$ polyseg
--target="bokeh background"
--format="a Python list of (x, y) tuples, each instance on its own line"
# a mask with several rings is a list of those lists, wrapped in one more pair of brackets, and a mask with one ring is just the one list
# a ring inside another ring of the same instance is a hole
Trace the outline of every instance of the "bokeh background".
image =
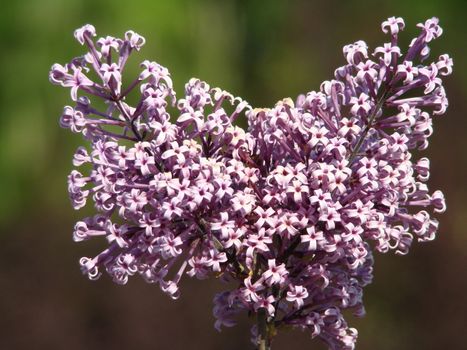
[[(74, 28), (92, 22), (100, 35), (120, 36), (130, 28), (147, 37), (147, 44), (132, 62), (136, 73), (137, 63), (145, 58), (156, 60), (170, 69), (178, 92), (190, 77), (196, 76), (245, 98), (254, 106), (270, 106), (278, 99), (318, 88), (321, 81), (332, 77), (334, 68), (343, 64), (342, 45), (364, 38), (373, 48), (386, 39), (379, 29), (381, 21), (390, 16), (402, 16), (406, 20), (405, 43), (417, 33), (416, 24), (432, 16), (439, 16), (446, 34), (432, 45), (434, 56), (447, 52), (454, 58), (455, 72), (445, 80), (450, 103), (448, 114), (435, 120), (435, 132), (431, 139), (431, 146), (425, 153), (432, 161), (431, 189), (443, 189), (447, 197), (448, 211), (442, 215), (439, 235), (436, 241), (424, 245), (415, 244), (409, 256), (377, 255), (374, 283), (365, 290), (365, 298), (368, 315), (362, 320), (348, 319), (359, 331), (358, 349), (467, 349), (467, 185), (467, 142), (466, 131), (467, 67), (466, 2), (462, 0), (322, 1), (230, 1), (208, 0), (197, 1), (43, 0), (1, 1), (0, 17), (0, 349), (89, 349), (251, 349), (248, 319), (241, 319), (237, 327), (218, 333), (213, 328), (211, 296), (223, 288), (219, 281), (184, 281), (180, 300), (172, 302), (155, 287), (135, 278), (125, 287), (115, 285), (106, 278), (91, 283), (79, 272), (78, 257), (97, 253), (100, 242), (76, 244), (70, 239), (74, 222), (88, 213), (72, 211), (66, 192), (66, 176), (72, 168), (70, 157), (82, 139), (58, 127), (58, 118), (69, 97), (68, 91), (49, 84), (47, 76), (50, 66), (56, 62), (64, 63), (83, 52), (72, 36)], [(321, 343), (300, 332), (279, 334), (273, 349), (326, 349)]]

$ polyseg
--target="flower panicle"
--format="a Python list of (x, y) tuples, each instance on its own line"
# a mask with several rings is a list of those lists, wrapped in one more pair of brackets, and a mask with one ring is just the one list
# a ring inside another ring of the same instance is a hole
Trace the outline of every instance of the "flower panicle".
[[(452, 59), (446, 54), (427, 64), (429, 43), (443, 33), (436, 17), (419, 24), (420, 34), (407, 49), (398, 47), (398, 35), (406, 27), (402, 18), (392, 17), (382, 23), (382, 31), (390, 36), (390, 41), (372, 51), (363, 40), (345, 46), (343, 52), (346, 64), (336, 69), (334, 79), (322, 83), (319, 90), (300, 95), (296, 101), (284, 99), (271, 108), (254, 109), (244, 100), (194, 77), (186, 84), (183, 97), (177, 99), (168, 69), (155, 62), (143, 60), (140, 74), (127, 85), (123, 83), (124, 68), (131, 54), (141, 49), (146, 39), (130, 30), (121, 39), (108, 36), (95, 39), (96, 31), (91, 24), (75, 30), (75, 37), (88, 51), (65, 65), (53, 64), (49, 77), (52, 83), (68, 88), (75, 106), (65, 106), (59, 125), (84, 136), (91, 148), (80, 147), (72, 159), (75, 166), (89, 165), (92, 170), (85, 175), (74, 169), (68, 177), (68, 189), (73, 207), (80, 210), (91, 199), (97, 214), (76, 223), (72, 239), (78, 242), (97, 237), (108, 241), (108, 247), (94, 257), (80, 259), (81, 270), (92, 279), (98, 279), (105, 270), (118, 284), (125, 284), (132, 275), (139, 275), (175, 299), (180, 295), (179, 282), (184, 275), (201, 279), (213, 276), (240, 283), (238, 288), (220, 293), (214, 299), (215, 328), (234, 326), (238, 312), (264, 312), (269, 327), (290, 326), (304, 330), (326, 342), (330, 348), (354, 349), (357, 331), (347, 325), (342, 312), (350, 308), (358, 317), (363, 315), (363, 287), (372, 282), (374, 251), (407, 254), (414, 239), (422, 242), (434, 239), (439, 223), (428, 211), (443, 212), (446, 206), (442, 191), (428, 191), (429, 162), (427, 158), (413, 159), (412, 151), (426, 149), (433, 130), (432, 116), (444, 114), (448, 105), (442, 78), (452, 73)], [(234, 123), (239, 118), (246, 118), (249, 128), (245, 131)], [(131, 94), (137, 94), (136, 105), (130, 105), (126, 99)], [(256, 325), (251, 331), (257, 336)]]

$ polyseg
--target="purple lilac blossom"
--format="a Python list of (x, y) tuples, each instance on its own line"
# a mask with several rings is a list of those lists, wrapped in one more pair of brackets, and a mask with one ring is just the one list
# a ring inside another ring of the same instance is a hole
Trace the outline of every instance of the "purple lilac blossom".
[[(91, 171), (85, 175), (74, 169), (68, 177), (68, 189), (73, 207), (80, 210), (90, 198), (98, 213), (76, 223), (73, 235), (75, 242), (100, 236), (108, 242), (107, 248), (93, 257), (80, 258), (81, 270), (94, 281), (105, 271), (119, 284), (126, 284), (130, 276), (139, 275), (175, 299), (180, 295), (179, 283), (184, 274), (202, 279), (212, 276), (238, 283), (238, 287), (214, 296), (215, 328), (234, 326), (236, 313), (265, 310), (269, 327), (291, 326), (304, 330), (326, 342), (330, 349), (354, 349), (358, 331), (348, 326), (342, 312), (348, 308), (357, 316), (363, 316), (362, 289), (373, 280), (373, 251), (407, 254), (414, 239), (422, 242), (434, 239), (439, 223), (427, 211), (443, 212), (447, 208), (441, 191), (430, 193), (426, 184), (429, 177), (429, 159), (415, 159), (412, 151), (426, 149), (433, 130), (431, 115), (443, 115), (448, 105), (441, 78), (452, 73), (452, 59), (446, 54), (433, 62), (423, 63), (429, 55), (428, 43), (442, 34), (436, 17), (418, 25), (422, 31), (405, 52), (397, 46), (399, 33), (405, 26), (403, 19), (392, 17), (382, 23), (382, 31), (390, 36), (390, 41), (372, 51), (363, 40), (344, 47), (345, 65), (336, 69), (334, 79), (322, 83), (319, 91), (312, 91), (298, 97), (296, 103), (287, 97), (271, 108), (254, 109), (242, 99), (193, 77), (186, 85), (183, 97), (177, 99), (169, 71), (157, 63), (146, 60), (141, 63), (142, 71), (129, 85), (122, 82), (123, 71), (131, 53), (144, 45), (146, 39), (129, 30), (122, 39), (107, 36), (95, 40), (95, 27), (87, 25), (75, 31), (76, 40), (87, 48), (87, 53), (65, 65), (54, 64), (49, 75), (52, 83), (70, 88), (74, 106), (65, 106), (59, 125), (85, 137), (91, 148), (79, 147), (73, 159), (74, 166), (90, 165)], [(244, 130), (234, 124), (239, 117), (247, 117), (248, 129)], [(139, 95), (136, 105), (127, 104), (126, 97), (130, 94)], [(105, 102), (105, 111), (93, 106), (97, 99)], [(254, 325), (251, 332), (256, 340), (257, 329)]]

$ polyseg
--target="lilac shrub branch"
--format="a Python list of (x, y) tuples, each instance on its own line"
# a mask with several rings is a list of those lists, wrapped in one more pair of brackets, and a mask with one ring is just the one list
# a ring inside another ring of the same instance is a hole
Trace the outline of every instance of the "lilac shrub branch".
[[(146, 281), (157, 285), (174, 300), (180, 296), (179, 283), (185, 275), (202, 279), (214, 276), (226, 282), (236, 281), (237, 288), (227, 290), (214, 296), (215, 329), (234, 326), (237, 313), (245, 312), (255, 317), (251, 338), (259, 349), (268, 349), (277, 330), (286, 327), (304, 330), (328, 344), (330, 349), (354, 349), (358, 331), (348, 326), (342, 311), (351, 309), (355, 316), (364, 316), (363, 287), (372, 282), (373, 252), (407, 254), (414, 239), (423, 242), (435, 239), (438, 223), (427, 210), (444, 213), (446, 207), (442, 191), (428, 191), (429, 162), (427, 158), (414, 159), (413, 150), (426, 150), (432, 130), (432, 115), (443, 115), (448, 105), (441, 78), (452, 73), (452, 58), (442, 54), (435, 62), (425, 63), (430, 53), (428, 44), (443, 33), (435, 17), (419, 25), (420, 35), (411, 42), (405, 55), (398, 45), (398, 35), (405, 25), (401, 18), (392, 17), (382, 23), (382, 29), (391, 39), (371, 52), (364, 41), (345, 46), (343, 51), (346, 63), (335, 71), (334, 79), (322, 83), (319, 91), (312, 91), (298, 97), (295, 102), (287, 97), (271, 108), (254, 109), (244, 100), (198, 79), (188, 81), (182, 98), (176, 97), (169, 71), (158, 63), (146, 60), (141, 63), (142, 71), (127, 87), (123, 83), (123, 71), (130, 55), (144, 45), (145, 39), (130, 30), (120, 39), (109, 36), (96, 39), (95, 27), (87, 25), (75, 31), (75, 37), (88, 51), (64, 66), (54, 63), (49, 76), (52, 83), (69, 88), (75, 106), (65, 106), (59, 125), (84, 136), (90, 148), (80, 147), (72, 158), (74, 166), (90, 165), (91, 171), (86, 175), (74, 169), (68, 177), (68, 188), (73, 208), (83, 208), (90, 198), (97, 213), (76, 223), (72, 237), (78, 242), (97, 237), (108, 241), (108, 247), (96, 256), (80, 258), (81, 270), (92, 280), (98, 279), (104, 270), (117, 284), (126, 284), (130, 276), (139, 275)], [(248, 129), (244, 130), (233, 124), (239, 118), (247, 118)], [(137, 94), (134, 107), (126, 102), (126, 97)], [(93, 106), (97, 100), (105, 103), (105, 111)]]

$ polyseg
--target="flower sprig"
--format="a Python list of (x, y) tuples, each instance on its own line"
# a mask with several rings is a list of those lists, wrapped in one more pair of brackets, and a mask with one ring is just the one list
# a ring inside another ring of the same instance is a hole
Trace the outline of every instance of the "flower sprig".
[[(398, 45), (398, 35), (405, 26), (403, 19), (392, 17), (382, 23), (382, 29), (391, 39), (371, 52), (364, 41), (344, 46), (345, 65), (336, 69), (334, 79), (322, 83), (320, 89), (299, 96), (296, 101), (284, 99), (271, 108), (254, 109), (244, 100), (198, 79), (192, 79), (186, 84), (183, 97), (177, 99), (169, 71), (158, 63), (146, 60), (141, 63), (142, 72), (127, 85), (123, 81), (124, 69), (132, 52), (140, 50), (146, 39), (129, 30), (122, 39), (107, 36), (97, 39), (94, 27), (89, 24), (75, 31), (75, 37), (88, 51), (65, 65), (53, 64), (49, 77), (52, 83), (69, 88), (75, 106), (65, 106), (59, 125), (84, 136), (91, 148), (80, 147), (74, 155), (73, 164), (78, 167), (88, 163), (92, 170), (86, 175), (74, 169), (68, 177), (68, 189), (73, 207), (80, 210), (90, 198), (98, 213), (75, 224), (74, 241), (82, 241), (99, 236), (108, 241), (108, 247), (94, 257), (83, 257), (80, 261), (82, 271), (94, 280), (105, 270), (117, 284), (125, 284), (132, 275), (140, 275), (149, 283), (154, 283), (175, 300), (179, 295), (179, 282), (184, 275), (203, 279), (213, 275), (238, 286), (214, 297), (215, 328), (234, 326), (236, 313), (245, 312), (256, 316), (258, 323), (252, 327), (253, 341), (262, 349), (267, 349), (277, 329), (286, 326), (302, 329), (323, 340), (333, 349), (354, 349), (357, 330), (348, 326), (341, 312), (351, 308), (356, 316), (363, 316), (363, 287), (372, 282), (373, 251), (407, 254), (414, 238), (421, 242), (433, 240), (439, 224), (424, 208), (443, 213), (446, 207), (441, 191), (430, 193), (426, 184), (429, 177), (428, 158), (413, 159), (412, 151), (426, 149), (432, 131), (432, 115), (443, 115), (448, 105), (441, 78), (452, 73), (452, 60), (447, 54), (426, 65), (429, 52), (428, 43), (443, 33), (435, 17), (418, 26), (422, 30), (405, 52)], [(247, 119), (248, 129), (244, 130), (234, 124), (241, 116)], [(129, 94), (136, 94), (138, 102), (133, 106), (126, 102)], [(95, 107), (98, 100), (105, 102), (105, 110)]]

